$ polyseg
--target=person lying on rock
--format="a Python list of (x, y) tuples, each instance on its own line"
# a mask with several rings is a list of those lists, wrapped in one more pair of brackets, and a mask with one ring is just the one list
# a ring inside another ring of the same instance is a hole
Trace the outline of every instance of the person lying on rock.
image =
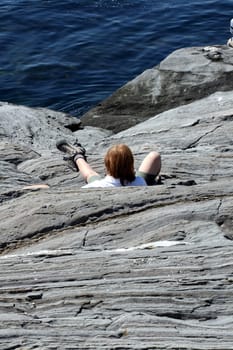
[(64, 140), (62, 140), (57, 142), (56, 147), (62, 152), (67, 154), (72, 160), (83, 177), (86, 183), (83, 187), (85, 188), (98, 187), (110, 187), (133, 186), (147, 186), (155, 185), (161, 168), (161, 158), (159, 152), (152, 151), (145, 157), (141, 164), (137, 173), (135, 175), (134, 162), (134, 158), (132, 152), (128, 146), (124, 144), (117, 144), (112, 146), (107, 152), (104, 158), (104, 162), (106, 170), (106, 176), (103, 178), (91, 167), (87, 161), (85, 148), (81, 144), (77, 143), (73, 145)]
[[(227, 45), (227, 46), (233, 48), (233, 37), (232, 37), (228, 40)], [(230, 24), (230, 32), (233, 36), (233, 19), (231, 19)]]

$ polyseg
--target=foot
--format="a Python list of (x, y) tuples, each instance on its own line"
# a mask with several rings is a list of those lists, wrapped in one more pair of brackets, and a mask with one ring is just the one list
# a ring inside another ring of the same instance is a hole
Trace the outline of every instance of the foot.
[(65, 140), (61, 140), (56, 143), (56, 147), (62, 152), (67, 154), (74, 162), (79, 158), (81, 158), (85, 160), (87, 160), (86, 155), (85, 156), (86, 152), (85, 148), (80, 144), (81, 143), (75, 142), (74, 145), (71, 144)]

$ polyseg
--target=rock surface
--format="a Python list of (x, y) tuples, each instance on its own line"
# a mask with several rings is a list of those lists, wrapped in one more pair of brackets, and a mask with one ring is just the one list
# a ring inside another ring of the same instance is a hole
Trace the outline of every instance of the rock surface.
[[(0, 349), (209, 349), (233, 349), (233, 262), (232, 258), (233, 240), (233, 92), (230, 87), (231, 82), (226, 79), (226, 56), (230, 63), (233, 51), (223, 48), (224, 59), (217, 62), (210, 60), (204, 79), (200, 74), (195, 87), (202, 85), (202, 91), (191, 104), (187, 101), (177, 108), (163, 106), (164, 111), (130, 128), (115, 134), (101, 128), (83, 127), (78, 120), (64, 114), (44, 109), (34, 109), (2, 103), (0, 107), (0, 232), (1, 236), (0, 251)], [(128, 143), (135, 155), (136, 167), (150, 150), (158, 149), (162, 157), (162, 185), (143, 188), (102, 189), (82, 189), (83, 181), (72, 165), (66, 162), (54, 145), (59, 138), (66, 138), (71, 141), (78, 139), (87, 147), (89, 161), (100, 173), (104, 172), (102, 159), (110, 144), (121, 142)], [(218, 81), (223, 81), (219, 92), (208, 94), (212, 73), (216, 68), (217, 63), (219, 72)], [(181, 90), (182, 81), (172, 82), (169, 92)], [(38, 183), (45, 183), (49, 185), (47, 189), (26, 187)], [(171, 54), (175, 62), (180, 62), (180, 50)], [(174, 75), (186, 68), (173, 64)], [(194, 56), (192, 71), (198, 71), (199, 63)], [(187, 91), (194, 89), (192, 80), (186, 80)], [(146, 105), (145, 96), (141, 95), (141, 103)], [(192, 49), (181, 51), (188, 56)]]
[(159, 113), (184, 104), (192, 102), (209, 95), (217, 91), (231, 91), (233, 88), (233, 60), (232, 49), (226, 46), (219, 46), (209, 47), (196, 47), (180, 49), (172, 53), (158, 65), (145, 71), (134, 79), (119, 89), (111, 96), (97, 106), (86, 113), (82, 118), (83, 124), (102, 127), (118, 132), (141, 122)]

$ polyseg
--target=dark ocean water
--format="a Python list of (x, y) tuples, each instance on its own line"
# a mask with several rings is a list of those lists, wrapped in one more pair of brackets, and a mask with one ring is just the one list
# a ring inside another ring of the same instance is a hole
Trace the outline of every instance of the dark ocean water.
[(63, 0), (1, 0), (0, 9), (0, 100), (24, 105), (45, 107), (68, 112), (78, 117), (102, 100), (110, 95), (118, 88), (145, 70), (156, 65), (171, 52), (182, 47), (224, 44), (230, 36), (229, 27), (230, 20), (233, 16), (233, 0), (204, 0), (200, 1), (166, 0), (159, 2), (155, 0), (83, 0), (79, 1)]

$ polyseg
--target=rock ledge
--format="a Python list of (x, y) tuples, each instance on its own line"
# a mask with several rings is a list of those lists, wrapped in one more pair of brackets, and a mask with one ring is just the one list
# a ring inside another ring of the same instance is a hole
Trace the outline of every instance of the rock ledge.
[[(222, 56), (219, 61), (211, 60), (205, 48), (193, 48), (176, 51), (157, 67), (144, 73), (118, 91), (109, 101), (121, 101), (123, 108), (111, 103), (112, 112), (108, 119), (119, 125), (124, 120), (133, 126), (114, 133), (105, 129), (89, 126), (84, 125), (70, 116), (45, 109), (34, 109), (4, 103), (0, 104), (0, 230), (1, 234), (0, 275), (0, 349), (133, 349), (203, 349), (209, 350), (232, 349), (233, 339), (233, 264), (232, 260), (233, 238), (233, 129), (232, 50), (218, 46)], [(82, 189), (83, 181), (73, 167), (62, 158), (55, 145), (58, 138), (66, 138), (72, 142), (77, 138), (87, 147), (89, 162), (103, 175), (103, 157), (110, 144), (121, 142), (127, 143), (135, 153), (136, 167), (149, 150), (157, 149), (163, 157), (162, 184), (153, 187), (112, 189)], [(49, 188), (30, 188), (30, 184), (48, 184)], [(108, 105), (105, 109), (98, 122), (105, 121)], [(131, 97), (138, 102), (131, 104)]]

